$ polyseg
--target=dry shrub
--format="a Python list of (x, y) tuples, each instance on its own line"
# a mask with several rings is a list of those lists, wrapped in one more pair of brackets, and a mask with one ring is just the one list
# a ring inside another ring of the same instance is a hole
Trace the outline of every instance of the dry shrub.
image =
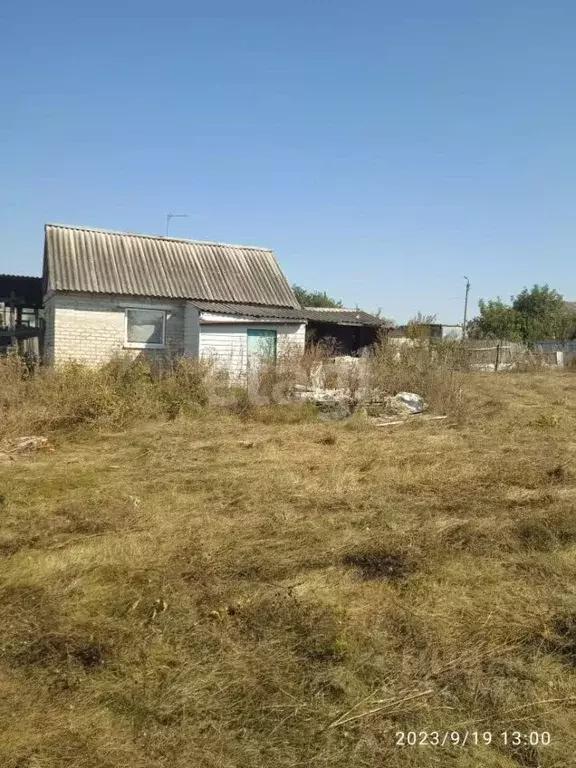
[(249, 382), (249, 388), (255, 399), (271, 403), (284, 402), (292, 398), (296, 387), (300, 385), (309, 387), (313, 386), (330, 389), (343, 385), (338, 379), (338, 373), (334, 364), (334, 358), (330, 357), (331, 347), (323, 345), (312, 345), (304, 351), (298, 345), (288, 344), (279, 351), (276, 361), (263, 361), (255, 375)]
[(182, 358), (177, 361), (170, 374), (160, 379), (160, 399), (167, 414), (172, 418), (182, 414), (195, 412), (198, 407), (206, 406), (209, 401), (209, 385), (208, 380), (211, 373), (211, 367), (209, 363), (187, 358)]
[(341, 361), (328, 356), (330, 350), (320, 345), (312, 347), (304, 352), (292, 346), (284, 347), (275, 362), (264, 362), (243, 381), (235, 380), (212, 361), (181, 358), (177, 360), (137, 358), (119, 356), (98, 368), (71, 362), (56, 369), (30, 366), (12, 353), (0, 360), (0, 412), (2, 416), (2, 437), (8, 437), (14, 434), (63, 431), (99, 427), (125, 427), (139, 420), (169, 419), (197, 414), (209, 405), (223, 407), (246, 418), (255, 418), (266, 423), (297, 423), (314, 417), (314, 409), (308, 406), (287, 405), (294, 400), (297, 386), (342, 390), (347, 396), (342, 408), (337, 408), (337, 416), (349, 416), (363, 399), (394, 394), (403, 389), (423, 395), (433, 409), (456, 415), (462, 404), (460, 396), (461, 377), (452, 348), (448, 345), (399, 348), (383, 342), (371, 358), (353, 361)]
[[(433, 410), (457, 416), (463, 412), (465, 402), (461, 394), (465, 371), (467, 367), (467, 357), (456, 342), (414, 343), (407, 345), (395, 345), (384, 338), (369, 357), (354, 359), (333, 357), (331, 348), (321, 345), (312, 345), (303, 353), (295, 348), (283, 350), (275, 362), (264, 362), (248, 379), (247, 393), (252, 405), (284, 403), (294, 398), (298, 387), (325, 390), (337, 390), (345, 396), (336, 406), (337, 412), (344, 411), (344, 416), (350, 415), (362, 402), (385, 398), (400, 391), (412, 391), (423, 396)], [(327, 410), (333, 405), (326, 405)]]
[(24, 431), (33, 432), (46, 432), (98, 426), (123, 427), (139, 419), (173, 418), (181, 413), (192, 413), (194, 409), (207, 404), (213, 372), (209, 363), (183, 358), (172, 364), (159, 365), (147, 360), (119, 356), (97, 369), (77, 363), (69, 363), (58, 368), (28, 367), (21, 359), (10, 355), (0, 360), (0, 406), (4, 436)]
[(221, 394), (219, 402), (224, 405), (233, 413), (239, 416), (243, 419), (249, 419), (254, 413), (256, 408), (253, 394), (250, 393), (248, 387), (237, 385), (232, 385), (225, 394)]
[(462, 369), (462, 360), (457, 342), (396, 344), (391, 341), (382, 340), (368, 360), (369, 373), (368, 388), (383, 396), (393, 395), (401, 391), (413, 392), (422, 396), (432, 409), (442, 413), (458, 414), (463, 407), (462, 391), (464, 376)]

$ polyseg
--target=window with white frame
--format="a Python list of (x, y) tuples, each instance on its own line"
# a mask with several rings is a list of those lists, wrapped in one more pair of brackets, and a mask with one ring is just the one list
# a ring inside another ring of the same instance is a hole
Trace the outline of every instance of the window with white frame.
[(125, 346), (132, 348), (155, 348), (159, 349), (165, 347), (166, 325), (166, 312), (163, 310), (127, 308), (125, 311)]

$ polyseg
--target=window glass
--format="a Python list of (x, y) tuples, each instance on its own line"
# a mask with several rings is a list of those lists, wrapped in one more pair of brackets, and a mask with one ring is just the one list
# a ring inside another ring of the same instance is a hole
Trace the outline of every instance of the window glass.
[(148, 345), (146, 344), (164, 345), (165, 312), (163, 310), (135, 309), (126, 309), (126, 342), (130, 343)]

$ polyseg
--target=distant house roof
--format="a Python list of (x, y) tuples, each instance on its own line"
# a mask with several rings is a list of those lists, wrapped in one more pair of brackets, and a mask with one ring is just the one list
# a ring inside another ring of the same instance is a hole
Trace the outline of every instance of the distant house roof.
[(298, 302), (271, 249), (249, 246), (196, 241), (53, 224), (47, 224), (45, 228), (44, 270), (47, 290), (171, 298), (250, 304), (299, 309)]
[(15, 305), (30, 308), (42, 308), (42, 278), (20, 275), (0, 274), (0, 302), (12, 301)]
[(565, 301), (564, 304), (567, 311), (571, 314), (576, 314), (576, 301)]
[(340, 308), (325, 308), (305, 307), (304, 312), (305, 316), (309, 321), (342, 325), (362, 326), (385, 327), (391, 327), (387, 322), (375, 316), (358, 309)]

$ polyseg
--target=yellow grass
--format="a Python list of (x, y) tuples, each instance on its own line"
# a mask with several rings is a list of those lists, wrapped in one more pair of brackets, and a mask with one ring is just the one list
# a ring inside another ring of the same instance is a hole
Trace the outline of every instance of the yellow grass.
[[(154, 392), (156, 411), (129, 409), (116, 393), (90, 429), (69, 403), (58, 416), (41, 394), (15, 414), (16, 393), (4, 394), (4, 437), (29, 433), (42, 425), (55, 450), (0, 463), (0, 767), (5, 768), (312, 768), (419, 767), (573, 767), (576, 750), (576, 402), (574, 373), (545, 372), (521, 374), (464, 374), (446, 402), (459, 410), (447, 419), (377, 429), (360, 417), (323, 423), (313, 411), (285, 405), (228, 410), (205, 407), (202, 385), (194, 378), (195, 395), (183, 404), (177, 384), (160, 396), (155, 385), (129, 384), (142, 399)], [(397, 731), (492, 732), (491, 746), (397, 747)], [(499, 734), (506, 730), (550, 731), (550, 747), (505, 744)], [(422, 384), (432, 386), (421, 369)]]

